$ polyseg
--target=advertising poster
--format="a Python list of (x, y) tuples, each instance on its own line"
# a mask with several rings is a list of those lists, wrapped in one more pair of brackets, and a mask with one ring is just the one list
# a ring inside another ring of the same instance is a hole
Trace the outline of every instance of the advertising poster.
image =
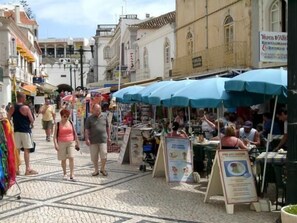
[(186, 138), (176, 138), (166, 137), (165, 140), (165, 153), (167, 165), (167, 178), (169, 182), (193, 182), (193, 164), (191, 148), (190, 140)]
[(249, 159), (248, 153), (247, 151), (233, 150), (220, 150), (219, 153), (219, 164), (221, 168), (221, 174), (223, 181), (223, 187), (225, 191), (226, 199), (228, 204), (243, 203), (249, 203), (258, 201), (257, 193)]

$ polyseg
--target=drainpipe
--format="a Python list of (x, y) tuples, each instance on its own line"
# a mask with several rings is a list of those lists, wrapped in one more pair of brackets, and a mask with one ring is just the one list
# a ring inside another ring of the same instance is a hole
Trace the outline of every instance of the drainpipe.
[(208, 0), (206, 0), (205, 3), (205, 13), (206, 17), (205, 15), (206, 21), (205, 27), (206, 31), (206, 49), (208, 49)]

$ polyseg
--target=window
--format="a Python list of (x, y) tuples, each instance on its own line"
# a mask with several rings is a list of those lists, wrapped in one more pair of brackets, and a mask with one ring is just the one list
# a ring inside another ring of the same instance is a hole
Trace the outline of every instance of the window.
[(136, 45), (135, 50), (135, 63), (136, 69), (140, 69), (139, 54), (139, 49), (138, 45)]
[(0, 82), (4, 82), (3, 81), (4, 72), (2, 67), (0, 67)]
[(271, 7), (270, 13), (271, 27), (271, 31), (278, 32), (280, 28), (280, 22), (281, 24), (280, 17), (281, 19), (280, 12), (280, 7), (279, 2), (278, 0), (274, 2)]
[(187, 53), (188, 55), (192, 55), (193, 53), (193, 36), (191, 32), (189, 31), (187, 34), (186, 40), (187, 38)]
[(234, 24), (233, 20), (231, 16), (227, 16), (224, 23), (224, 35), (225, 51), (228, 52), (232, 52), (233, 50), (233, 43), (234, 39), (233, 30), (233, 24)]
[(143, 57), (143, 67), (144, 69), (148, 68), (148, 52), (146, 47), (144, 48)]
[(112, 58), (110, 56), (110, 47), (108, 46), (106, 46), (103, 51), (104, 56), (103, 56), (105, 60), (108, 59)]
[(285, 0), (277, 0), (273, 2), (270, 8), (270, 16), (269, 14), (270, 20), (270, 31), (277, 32), (286, 32), (287, 28), (286, 25), (287, 27), (287, 4)]
[(164, 46), (164, 54), (165, 64), (169, 64), (170, 62), (170, 44), (168, 39), (166, 37), (166, 40)]

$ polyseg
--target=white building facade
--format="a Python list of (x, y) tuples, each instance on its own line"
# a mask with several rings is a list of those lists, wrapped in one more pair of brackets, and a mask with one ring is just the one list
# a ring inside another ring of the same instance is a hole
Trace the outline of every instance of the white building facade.
[(29, 95), (34, 96), (36, 92), (31, 92), (25, 91), (22, 87), (26, 85), (32, 85), (34, 75), (36, 75), (39, 64), (40, 56), (41, 52), (38, 46), (37, 41), (38, 26), (35, 20), (29, 18), (22, 7), (18, 5), (0, 5), (0, 79), (0, 104), (7, 104), (8, 102), (12, 102), (12, 98), (18, 90), (23, 90)]

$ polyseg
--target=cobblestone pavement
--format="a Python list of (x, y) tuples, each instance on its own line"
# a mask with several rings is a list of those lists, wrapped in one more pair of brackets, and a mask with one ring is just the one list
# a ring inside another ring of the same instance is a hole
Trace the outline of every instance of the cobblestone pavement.
[[(141, 223), (164, 222), (207, 222), (211, 223), (224, 222), (233, 223), (237, 222), (244, 223), (269, 223), (274, 222), (279, 216), (279, 212), (262, 212), (258, 213), (250, 210), (248, 205), (235, 205), (235, 212), (232, 216), (226, 213), (224, 203), (221, 199), (214, 199), (208, 204), (203, 202), (207, 184), (206, 178), (200, 184), (188, 184), (166, 183), (165, 178), (152, 178), (151, 171), (140, 172), (137, 166), (117, 164), (118, 153), (110, 153), (108, 157), (107, 170), (109, 174), (106, 178), (101, 175), (94, 177), (90, 176), (93, 171), (87, 147), (82, 144), (82, 154), (76, 151), (75, 162), (75, 174), (76, 182), (62, 179), (62, 170), (56, 156), (52, 142), (46, 142), (44, 132), (41, 128), (41, 121), (39, 117), (35, 122), (33, 133), (34, 140), (37, 144), (36, 152), (31, 154), (31, 164), (40, 174), (33, 176), (24, 176), (24, 164), (21, 165), (21, 175), (17, 177), (19, 188), (14, 184), (0, 202), (0, 223), (32, 222), (45, 223), (57, 222), (61, 223), (72, 222), (123, 222), (128, 223), (136, 222)], [(23, 152), (20, 157), (23, 159)], [(20, 199), (17, 198), (20, 192)]]

